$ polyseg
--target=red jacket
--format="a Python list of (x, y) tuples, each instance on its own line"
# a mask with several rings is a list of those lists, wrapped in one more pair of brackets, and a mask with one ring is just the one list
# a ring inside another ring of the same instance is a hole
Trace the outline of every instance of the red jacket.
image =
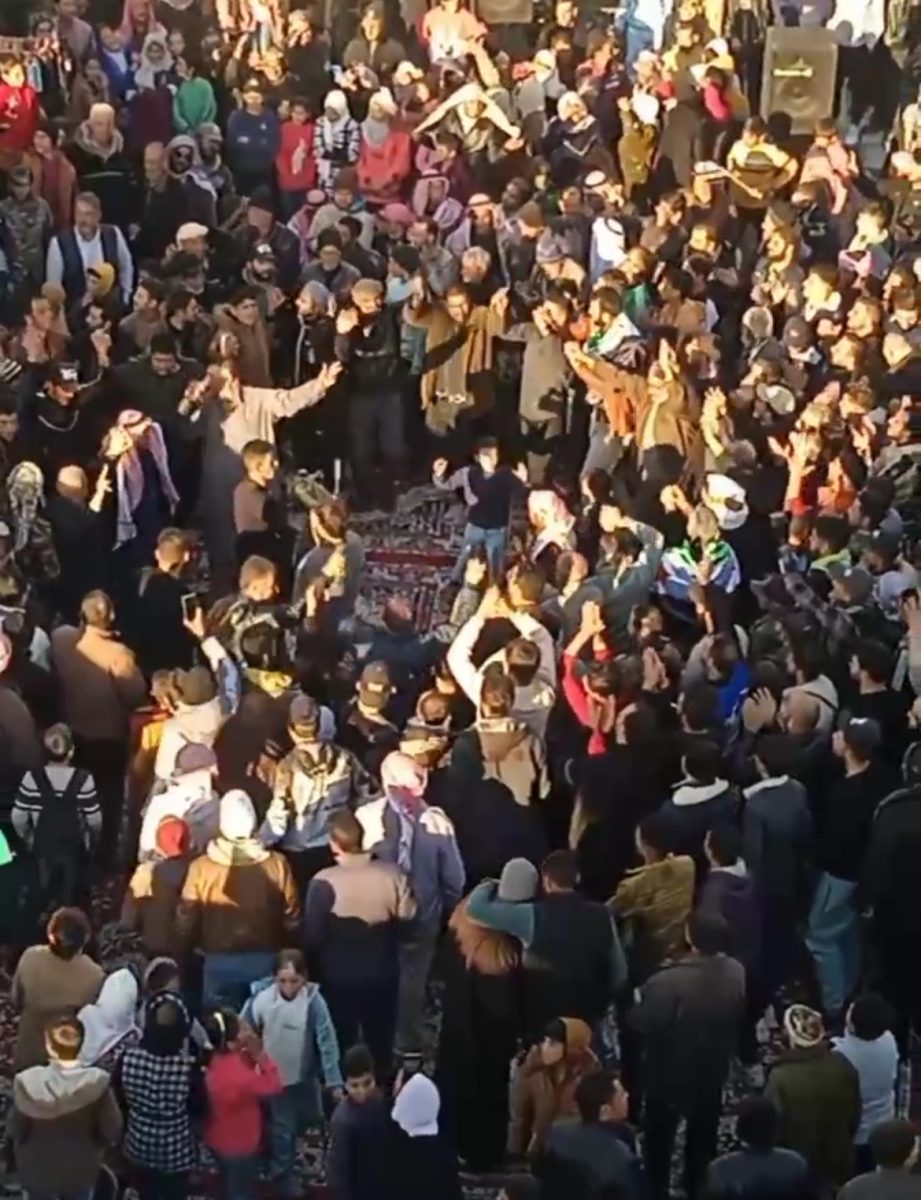
[(254, 1154), (261, 1144), (262, 1124), (261, 1099), (282, 1092), (282, 1084), (277, 1066), (263, 1053), (256, 1064), (238, 1050), (215, 1054), (207, 1069), (205, 1079), (209, 1102), (209, 1112), (203, 1139), (206, 1145), (219, 1156), (238, 1157)]
[(35, 131), (38, 125), (40, 112), (38, 98), (34, 89), (28, 85), (18, 88), (0, 82), (0, 149), (17, 153), (21, 153), (30, 148)]
[(282, 191), (292, 191), (311, 190), (317, 186), (317, 168), (314, 150), (314, 125), (312, 121), (299, 126), (289, 120), (282, 123), (280, 146), (276, 159), (276, 164), (279, 186)]

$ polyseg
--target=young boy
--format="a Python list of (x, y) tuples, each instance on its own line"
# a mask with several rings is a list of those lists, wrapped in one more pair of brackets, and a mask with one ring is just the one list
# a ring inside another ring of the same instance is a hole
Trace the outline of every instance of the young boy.
[(525, 467), (521, 466), (515, 468), (499, 467), (498, 443), (494, 437), (483, 437), (477, 444), (473, 463), (448, 475), (448, 461), (441, 457), (433, 462), (433, 482), (436, 487), (446, 490), (462, 489), (468, 509), (463, 548), (453, 573), (454, 582), (459, 583), (463, 580), (466, 563), (471, 551), (478, 546), (484, 546), (492, 583), (500, 578), (504, 563), (511, 507), (515, 500), (523, 498), (527, 491)]
[(246, 478), (235, 486), (233, 500), (237, 562), (239, 566), (251, 555), (261, 555), (274, 563), (282, 577), (288, 571), (293, 549), (292, 533), (285, 520), (284, 504), (278, 479), (278, 464), (274, 446), (265, 441), (256, 439), (245, 444), (242, 454)]
[(377, 1197), (388, 1134), (389, 1118), (387, 1105), (378, 1088), (372, 1055), (365, 1045), (355, 1045), (345, 1053), (342, 1063), (345, 1095), (333, 1113), (330, 1130), (330, 1142), (327, 1155), (327, 1191), (331, 1200), (372, 1200)]
[(91, 1195), (105, 1152), (118, 1144), (124, 1123), (111, 1086), (109, 1074), (102, 1069), (77, 1065), (84, 1038), (84, 1026), (74, 1017), (62, 1017), (52, 1021), (44, 1035), (48, 1064), (31, 1067), (17, 1074), (12, 1084), (12, 1110), (6, 1127), (14, 1149), (18, 1177), (31, 1195)]

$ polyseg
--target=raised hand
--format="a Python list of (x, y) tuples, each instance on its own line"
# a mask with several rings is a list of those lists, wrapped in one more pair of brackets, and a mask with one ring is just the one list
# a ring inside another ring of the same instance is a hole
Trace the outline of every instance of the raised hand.
[(324, 391), (328, 391), (336, 382), (342, 373), (343, 367), (341, 362), (337, 361), (323, 365), (317, 378), (320, 385)]

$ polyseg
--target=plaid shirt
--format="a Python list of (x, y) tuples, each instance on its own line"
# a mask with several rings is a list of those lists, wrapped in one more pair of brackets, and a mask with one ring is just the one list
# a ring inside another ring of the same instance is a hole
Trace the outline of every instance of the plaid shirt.
[(833, 656), (843, 654), (858, 641), (859, 631), (848, 611), (826, 602), (820, 597), (798, 572), (786, 572), (782, 576), (786, 590), (798, 609), (806, 614), (822, 632), (828, 653)]
[(121, 1062), (120, 1083), (127, 1113), (124, 1152), (127, 1159), (139, 1166), (171, 1173), (191, 1170), (197, 1164), (198, 1154), (197, 1142), (192, 1130), (189, 1110), (194, 1074), (199, 1068), (192, 1054), (186, 1051), (171, 1055), (156, 1055), (139, 1045), (126, 1050)]

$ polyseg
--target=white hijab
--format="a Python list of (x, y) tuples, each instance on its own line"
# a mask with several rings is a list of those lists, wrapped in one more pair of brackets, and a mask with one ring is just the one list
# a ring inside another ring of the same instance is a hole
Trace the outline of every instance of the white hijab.
[(94, 1065), (121, 1041), (138, 1028), (136, 1022), (138, 999), (138, 984), (132, 972), (125, 967), (109, 975), (104, 981), (96, 1003), (84, 1006), (77, 1015), (84, 1028), (85, 1037), (78, 1061), (85, 1066)]
[(410, 1138), (438, 1135), (438, 1118), (440, 1107), (440, 1096), (434, 1083), (424, 1073), (418, 1073), (411, 1078), (400, 1091), (393, 1106), (392, 1118)]

